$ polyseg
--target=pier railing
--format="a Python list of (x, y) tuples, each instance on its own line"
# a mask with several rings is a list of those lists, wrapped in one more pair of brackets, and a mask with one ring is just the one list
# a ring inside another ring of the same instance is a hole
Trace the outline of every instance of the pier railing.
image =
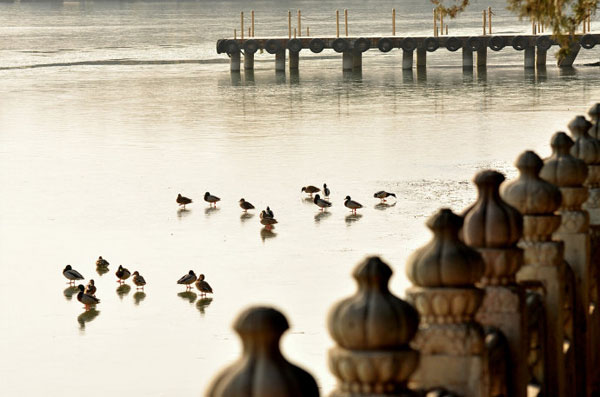
[[(422, 395), (479, 397), (502, 396), (593, 396), (600, 392), (600, 312), (598, 308), (600, 267), (600, 102), (589, 110), (590, 121), (580, 115), (567, 124), (572, 136), (560, 131), (551, 138), (553, 154), (542, 161), (532, 150), (521, 154), (515, 164), (521, 174), (514, 180), (506, 183), (502, 174), (492, 170), (481, 171), (473, 178), (478, 190), (478, 199), (459, 215), (446, 208), (440, 210), (426, 222), (433, 234), (431, 241), (413, 253), (405, 267), (407, 276), (414, 286), (406, 291), (407, 301), (400, 300), (387, 288), (392, 269), (377, 257), (367, 258), (356, 267), (353, 276), (358, 284), (358, 292), (332, 306), (328, 321), (329, 332), (335, 344), (328, 354), (329, 367), (338, 380), (338, 386), (331, 396), (417, 396)], [(219, 374), (207, 391), (209, 396), (316, 396), (320, 393), (310, 373), (287, 362), (279, 350), (279, 339), (288, 326), (285, 317), (273, 308), (249, 308), (236, 320), (235, 327), (244, 343), (243, 357)]]
[[(416, 67), (426, 67), (427, 53), (443, 49), (453, 52), (461, 50), (463, 68), (483, 67), (487, 65), (487, 57), (488, 49), (495, 51), (510, 49), (523, 52), (524, 68), (533, 68), (547, 65), (547, 50), (559, 44), (549, 35), (483, 35), (476, 36), (386, 37), (320, 37), (258, 38), (252, 37), (244, 39), (233, 38), (217, 40), (217, 53), (227, 54), (230, 58), (230, 70), (235, 72), (241, 70), (241, 55), (244, 55), (244, 69), (251, 71), (254, 67), (254, 56), (257, 51), (265, 51), (275, 56), (275, 70), (280, 71), (286, 70), (286, 52), (289, 57), (288, 67), (292, 70), (299, 68), (299, 53), (308, 50), (314, 53), (321, 53), (326, 48), (342, 54), (342, 70), (362, 69), (362, 54), (370, 49), (376, 49), (383, 53), (398, 49), (402, 50), (402, 69), (409, 70), (414, 67), (414, 55), (416, 51)], [(572, 66), (581, 48), (591, 49), (600, 43), (600, 34), (587, 33), (575, 35), (571, 38), (571, 48), (567, 56), (557, 61), (560, 67)], [(473, 53), (477, 55), (475, 63)]]

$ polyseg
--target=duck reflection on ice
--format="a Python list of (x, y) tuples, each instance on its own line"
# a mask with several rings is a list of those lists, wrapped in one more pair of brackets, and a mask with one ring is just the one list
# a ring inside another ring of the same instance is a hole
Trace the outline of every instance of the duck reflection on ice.
[(122, 300), (124, 296), (125, 296), (130, 292), (131, 288), (132, 287), (127, 284), (121, 284), (118, 288), (117, 286), (116, 292), (120, 299)]
[(207, 217), (220, 210), (220, 208), (216, 207), (207, 207), (209, 208), (205, 208), (204, 213), (205, 211), (205, 216)]
[(249, 213), (245, 212), (240, 215), (240, 221), (243, 223), (251, 219), (254, 215), (253, 213)]
[(75, 286), (70, 286), (65, 289), (64, 289), (63, 293), (65, 297), (68, 301), (72, 299), (73, 295), (75, 295), (79, 291), (77, 287)]
[(135, 305), (139, 305), (146, 297), (146, 293), (143, 291), (138, 291), (133, 294), (133, 296)]
[(182, 218), (187, 216), (191, 214), (191, 210), (187, 209), (181, 208), (177, 210), (177, 217), (181, 219)]
[(345, 217), (345, 221), (347, 225), (348, 226), (349, 226), (353, 223), (356, 222), (361, 219), (363, 215), (361, 214), (350, 214)]
[(333, 213), (325, 211), (319, 211), (314, 217), (315, 223), (319, 223), (320, 222), (331, 215)]
[(260, 232), (261, 239), (264, 243), (265, 241), (265, 240), (273, 238), (277, 236), (277, 233), (273, 232), (273, 230), (272, 229), (268, 229), (265, 227), (263, 227)]
[(205, 309), (210, 305), (213, 300), (213, 298), (204, 297), (206, 298), (204, 298), (199, 299), (196, 303), (196, 307), (201, 314), (202, 315), (206, 314), (205, 313)]
[(184, 291), (186, 292), (181, 292), (176, 295), (187, 301), (191, 304), (194, 303), (197, 298), (197, 294), (195, 292), (191, 291)]
[(386, 202), (381, 202), (375, 205), (374, 207), (375, 209), (383, 211), (395, 206), (397, 202), (395, 200), (394, 202), (390, 204)]
[(77, 319), (78, 324), (79, 323), (81, 331), (82, 330), (86, 329), (85, 328), (86, 323), (88, 323), (94, 320), (100, 313), (96, 308), (92, 308), (89, 310), (85, 311), (78, 316)]
[(101, 267), (97, 266), (96, 268), (96, 272), (101, 276), (109, 272), (109, 269), (106, 267)]

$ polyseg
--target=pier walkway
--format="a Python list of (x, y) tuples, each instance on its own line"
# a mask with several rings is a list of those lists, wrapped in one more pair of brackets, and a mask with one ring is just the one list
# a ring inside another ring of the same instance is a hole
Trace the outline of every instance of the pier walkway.
[[(288, 64), (290, 69), (298, 69), (300, 52), (307, 49), (314, 53), (319, 53), (326, 49), (331, 49), (342, 54), (342, 70), (362, 69), (362, 53), (373, 48), (385, 53), (397, 49), (402, 49), (402, 68), (406, 70), (412, 69), (414, 65), (414, 55), (416, 51), (416, 67), (426, 67), (427, 52), (432, 52), (444, 48), (451, 52), (461, 50), (463, 68), (483, 67), (487, 65), (487, 54), (488, 48), (494, 51), (509, 50), (524, 51), (524, 68), (531, 68), (546, 65), (547, 51), (558, 44), (550, 35), (482, 35), (473, 36), (401, 37), (397, 36), (387, 37), (319, 37), (273, 38), (221, 39), (217, 41), (217, 54), (227, 53), (230, 57), (230, 71), (237, 71), (241, 70), (241, 54), (244, 55), (244, 69), (254, 69), (254, 55), (259, 49), (275, 55), (275, 70), (284, 71), (286, 66), (286, 49), (289, 56)], [(575, 34), (571, 52), (565, 58), (558, 62), (558, 67), (571, 67), (581, 48), (591, 49), (600, 43), (600, 34)], [(474, 62), (473, 53), (477, 54)]]

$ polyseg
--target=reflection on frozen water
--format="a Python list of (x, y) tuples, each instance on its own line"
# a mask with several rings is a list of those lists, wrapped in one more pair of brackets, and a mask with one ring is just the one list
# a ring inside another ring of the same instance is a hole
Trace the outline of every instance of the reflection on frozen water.
[(85, 311), (78, 316), (77, 318), (77, 322), (78, 322), (80, 326), (80, 330), (84, 330), (85, 328), (86, 323), (88, 323), (94, 320), (100, 313), (96, 308), (92, 308), (89, 310)]
[(213, 298), (209, 298), (207, 297), (205, 298), (199, 299), (196, 303), (196, 307), (201, 314), (202, 315), (206, 314), (205, 313), (205, 309), (210, 305), (213, 300)]
[(101, 276), (105, 274), (110, 271), (109, 270), (108, 267), (96, 267), (96, 272)]
[(260, 232), (261, 239), (264, 243), (265, 241), (265, 240), (273, 238), (277, 236), (277, 232), (276, 234), (272, 229), (268, 229), (265, 227), (263, 227)]
[(194, 303), (197, 298), (197, 294), (195, 292), (191, 291), (185, 291), (177, 294), (177, 296), (187, 301), (191, 304), (192, 303)]
[(381, 202), (375, 205), (374, 208), (378, 210), (386, 210), (389, 208), (394, 207), (397, 203), (395, 200), (393, 203)]
[(312, 197), (304, 197), (302, 200), (303, 203), (309, 205), (314, 205), (314, 198)]
[(127, 284), (121, 284), (118, 288), (117, 286), (116, 292), (120, 299), (122, 300), (124, 296), (125, 296), (130, 292), (131, 288), (132, 287)]
[(318, 223), (325, 219), (329, 217), (333, 213), (326, 211), (319, 211), (314, 217), (315, 223)]
[(137, 306), (138, 305), (146, 298), (146, 293), (143, 291), (138, 291), (133, 294), (134, 302)]
[(177, 213), (177, 217), (180, 219), (181, 219), (191, 214), (191, 210), (187, 209), (186, 209), (180, 208), (182, 209), (178, 209)]
[(348, 226), (349, 226), (353, 223), (359, 221), (363, 216), (364, 215), (356, 213), (358, 214), (350, 214), (345, 217), (345, 221)]
[(205, 216), (207, 217), (220, 210), (220, 208), (216, 207), (207, 207), (209, 208), (205, 208), (204, 213), (205, 211)]
[(75, 286), (68, 286), (63, 292), (64, 295), (67, 300), (71, 300), (74, 294), (78, 293), (79, 289)]
[(254, 215), (253, 213), (242, 213), (240, 216), (240, 221), (243, 223), (251, 219)]

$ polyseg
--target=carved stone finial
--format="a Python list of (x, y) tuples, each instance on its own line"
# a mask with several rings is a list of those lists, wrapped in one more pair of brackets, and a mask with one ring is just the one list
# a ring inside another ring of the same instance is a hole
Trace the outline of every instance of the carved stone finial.
[(328, 326), (331, 336), (339, 346), (331, 349), (329, 353), (329, 365), (333, 373), (339, 380), (338, 390), (332, 396), (344, 396), (350, 393), (357, 395), (389, 394), (396, 395), (401, 392), (408, 393), (406, 383), (410, 375), (417, 368), (419, 353), (409, 348), (408, 344), (417, 331), (419, 320), (418, 313), (412, 306), (393, 295), (388, 288), (388, 282), (393, 271), (377, 257), (369, 257), (357, 266), (353, 274), (358, 284), (358, 290), (356, 294), (336, 304), (329, 313)]
[(571, 154), (576, 157), (584, 161), (588, 165), (598, 164), (600, 161), (600, 141), (592, 137), (588, 132), (593, 125), (583, 116), (577, 116), (569, 123), (568, 127), (574, 139), (574, 145), (571, 149)]
[(241, 312), (234, 324), (234, 330), (241, 336), (243, 347), (242, 357), (236, 362), (221, 372), (214, 380), (206, 396), (213, 397), (245, 397), (252, 395), (271, 397), (298, 396), (319, 396), (318, 388), (314, 379), (309, 373), (287, 361), (280, 352), (279, 343), (281, 336), (290, 327), (284, 315), (275, 309), (267, 307), (253, 307)]
[[(544, 165), (540, 172), (540, 177), (545, 180), (559, 187), (578, 187), (582, 185), (586, 179), (588, 171), (585, 162), (571, 155), (570, 151), (574, 143), (570, 137), (563, 132), (556, 132), (551, 139), (551, 145), (554, 153), (544, 161)], [(565, 203), (565, 198), (563, 195), (563, 206)]]
[(465, 219), (463, 230), (463, 239), (466, 244), (475, 248), (502, 248), (515, 246), (522, 234), (522, 216), (517, 210), (502, 200), (499, 193), (499, 187), (505, 178), (503, 174), (492, 170), (484, 170), (475, 175), (474, 181), (478, 190), (478, 199), (472, 206), (467, 209), (463, 215)]
[(521, 173), (518, 178), (505, 184), (501, 190), (501, 196), (508, 203), (519, 210), (523, 216), (523, 239), (527, 241), (550, 241), (552, 234), (560, 225), (560, 217), (553, 214), (560, 206), (562, 199), (561, 190), (554, 185), (540, 178), (539, 173), (543, 166), (543, 162), (539, 156), (531, 151), (527, 151), (519, 156), (515, 164)]
[(471, 286), (479, 280), (483, 274), (484, 268), (484, 263), (479, 253), (466, 245), (459, 240), (459, 231), (463, 224), (463, 218), (455, 214), (449, 209), (441, 209), (427, 221), (427, 226), (434, 232), (434, 237), (428, 244), (414, 252), (408, 260), (406, 267), (406, 273), (409, 279), (416, 285), (422, 287), (454, 287)]
[(593, 137), (597, 139), (600, 139), (600, 103), (596, 103), (588, 110), (588, 114), (593, 123), (593, 125), (589, 131), (589, 134)]

